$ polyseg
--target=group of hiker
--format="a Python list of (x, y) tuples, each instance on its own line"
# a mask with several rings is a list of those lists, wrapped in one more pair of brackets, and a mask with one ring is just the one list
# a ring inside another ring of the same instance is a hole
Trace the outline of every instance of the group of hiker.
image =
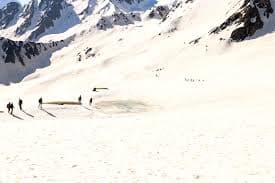
[[(9, 102), (7, 105), (8, 112), (9, 114), (13, 114), (13, 112), (14, 106), (12, 102)], [(23, 100), (21, 99), (20, 98), (18, 103), (20, 110), (22, 110), (22, 108)]]
[(13, 113), (14, 106), (12, 102), (11, 104), (10, 101), (7, 105), (8, 113), (12, 115)]
[[(12, 102), (9, 102), (7, 105), (8, 113), (12, 115), (13, 115), (14, 105)], [(38, 108), (41, 109), (42, 109), (43, 100), (41, 96), (38, 100)], [(20, 97), (18, 103), (18, 105), (20, 110), (22, 111), (23, 109), (23, 101)], [(81, 104), (82, 104), (82, 98), (81, 94), (78, 98), (78, 103)], [(92, 96), (89, 101), (89, 104), (91, 107), (93, 100)]]
[[(80, 104), (82, 104), (82, 98), (81, 94), (78, 98), (79, 105)], [(89, 101), (89, 104), (91, 107), (93, 100), (92, 96)]]
[[(14, 106), (12, 102), (9, 102), (7, 105), (8, 113), (12, 115), (13, 113)], [(23, 100), (21, 99), (19, 99), (18, 103), (20, 111), (21, 110), (22, 112), (22, 108)]]

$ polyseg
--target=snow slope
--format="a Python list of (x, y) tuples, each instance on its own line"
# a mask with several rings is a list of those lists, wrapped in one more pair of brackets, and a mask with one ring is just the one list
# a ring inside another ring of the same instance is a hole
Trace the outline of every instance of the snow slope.
[[(274, 115), (275, 102), (274, 91), (275, 65), (273, 61), (274, 34), (267, 34), (259, 38), (238, 43), (219, 39), (219, 35), (206, 36), (213, 25), (225, 17), (224, 12), (227, 8), (226, 1), (216, 4), (217, 11), (211, 11), (202, 5), (211, 8), (211, 2), (195, 1), (172, 12), (163, 23), (160, 19), (149, 19), (127, 26), (116, 26), (105, 31), (94, 29), (92, 22), (86, 22), (62, 34), (45, 36), (42, 41), (63, 39), (74, 34), (74, 40), (66, 47), (53, 53), (50, 66), (40, 69), (24, 78), (22, 82), (8, 86), (0, 86), (1, 93), (0, 134), (0, 162), (1, 182), (59, 182), (171, 182), (215, 182), (236, 183), (240, 182), (271, 183), (275, 182), (274, 164), (275, 150), (273, 142), (275, 132)], [(42, 96), (45, 102), (60, 101), (76, 101), (81, 93), (84, 105), (44, 105), (44, 110), (39, 110), (37, 100)], [(5, 106), (10, 100), (16, 104), (19, 97), (24, 99), (24, 111), (19, 111), (17, 105), (13, 116), (6, 113)], [(199, 35), (205, 36), (195, 45), (188, 43)], [(109, 90), (92, 91), (93, 87), (107, 87)], [(94, 100), (92, 106), (87, 105), (91, 96)], [(169, 31), (170, 26), (176, 26), (177, 30)], [(179, 10), (184, 10), (182, 18)]]

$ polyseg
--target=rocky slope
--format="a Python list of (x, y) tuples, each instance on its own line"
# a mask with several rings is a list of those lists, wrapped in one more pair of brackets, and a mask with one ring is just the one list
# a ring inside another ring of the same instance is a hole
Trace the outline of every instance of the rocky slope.
[[(32, 31), (32, 32), (29, 37), (30, 40), (36, 40), (50, 28), (59, 25), (55, 25), (55, 21), (65, 17), (68, 18), (72, 19), (72, 25), (78, 23), (77, 17), (74, 13), (70, 4), (63, 0), (42, 0), (39, 4), (39, 10), (41, 13), (42, 11), (40, 20), (36, 26), (36, 29)], [(66, 29), (65, 27), (64, 32)], [(67, 16), (71, 15), (70, 16), (70, 17)]]
[(65, 46), (69, 42), (61, 40), (57, 42), (45, 43), (26, 42), (20, 41), (15, 41), (1, 37), (0, 38), (0, 83), (5, 84), (10, 84), (10, 82), (18, 82), (22, 80), (25, 76), (33, 72), (38, 68), (44, 67), (50, 65), (50, 58), (52, 53), (57, 50)]
[(19, 3), (13, 2), (11, 2), (9, 3), (1, 9), (0, 10), (0, 29), (4, 29), (11, 25), (11, 23), (15, 18), (16, 20), (16, 18), (21, 10), (21, 5)]
[(19, 37), (24, 35), (23, 40), (38, 40), (42, 36), (46, 34), (63, 32), (75, 25), (79, 23), (79, 19), (74, 11), (72, 6), (64, 0), (42, 0), (38, 2), (38, 0), (32, 0), (27, 4), (22, 9), (19, 3), (13, 2), (9, 3), (0, 10), (0, 25), (3, 31), (11, 26), (11, 22), (13, 22), (14, 26), (5, 32), (13, 32), (10, 37)]
[[(164, 22), (174, 12), (180, 9), (182, 15), (177, 17), (185, 20), (183, 16), (189, 9), (181, 9), (191, 3), (203, 4), (202, 0), (168, 0), (169, 3), (159, 3), (153, 0), (148, 1), (140, 0), (79, 0), (32, 0), (22, 8), (19, 3), (13, 2), (9, 3), (4, 7), (0, 9), (0, 34), (5, 35), (12, 35), (8, 38), (16, 37), (20, 40), (28, 40), (35, 41), (46, 35), (63, 33), (73, 27), (76, 27), (84, 21), (92, 21), (87, 17), (93, 17), (92, 20), (95, 28), (102, 30), (106, 30), (118, 25), (123, 26), (132, 24), (142, 21), (143, 14), (147, 14), (148, 18), (159, 19)], [(239, 8), (233, 11), (221, 24), (210, 31), (210, 34), (218, 34), (227, 30), (232, 33), (228, 37), (235, 41), (241, 41), (247, 38), (255, 36), (256, 32), (266, 33), (274, 30), (273, 22), (273, 0), (245, 0), (241, 1), (233, 0), (227, 0), (232, 4), (240, 4)], [(214, 24), (219, 24), (219, 21)], [(173, 16), (170, 21), (172, 22)]]
[[(114, 30), (121, 30), (128, 34), (128, 30), (144, 31), (144, 34), (152, 33), (150, 39), (167, 38), (173, 37), (174, 34), (180, 34), (183, 38), (183, 44), (192, 43), (196, 44), (203, 42), (204, 50), (208, 50), (208, 38), (215, 40), (227, 40), (242, 41), (249, 38), (253, 38), (274, 31), (273, 0), (245, 0), (241, 1), (233, 0), (224, 0), (221, 2), (217, 2), (201, 0), (164, 0), (156, 1), (152, 0), (148, 1), (140, 0), (32, 0), (22, 8), (19, 3), (9, 3), (0, 10), (0, 35), (7, 38), (1, 38), (0, 43), (0, 68), (1, 77), (5, 78), (1, 83), (9, 84), (11, 82), (17, 82), (24, 78), (27, 74), (34, 72), (36, 68), (44, 67), (50, 65), (51, 54), (58, 49), (62, 48), (67, 44), (57, 41), (75, 36), (73, 41), (85, 40), (86, 36), (91, 36), (99, 34), (110, 33)], [(8, 79), (2, 75), (6, 72), (14, 73), (21, 72), (19, 79)], [(114, 41), (118, 40), (118, 45), (124, 45), (124, 38), (118, 37)], [(99, 55), (103, 53), (92, 45), (88, 47), (99, 51)], [(211, 37), (207, 32), (217, 24), (222, 23), (210, 31)], [(215, 12), (211, 8), (214, 6), (220, 7)], [(92, 57), (96, 60), (95, 54), (93, 53), (88, 58)], [(82, 57), (77, 53), (75, 53), (76, 57)], [(11, 33), (9, 38), (6, 33)], [(97, 41), (101, 42), (101, 38)]]
[(25, 33), (31, 25), (34, 17), (35, 13), (38, 12), (37, 5), (38, 7), (37, 3), (39, 3), (35, 0), (32, 1), (24, 7), (23, 11), (20, 16), (24, 19), (23, 23), (19, 24), (15, 32), (16, 32), (17, 35), (21, 35)]
[(231, 28), (229, 27), (234, 27), (233, 31), (231, 33), (230, 38), (235, 41), (242, 41), (246, 39), (247, 38), (254, 36), (257, 31), (263, 29), (268, 23), (274, 19), (274, 17), (272, 17), (274, 10), (272, 6), (273, 1), (271, 0), (244, 0), (242, 6), (227, 19), (219, 26), (214, 29), (209, 33), (214, 34), (212, 33), (217, 34), (224, 30)]
[(48, 43), (39, 43), (31, 42), (15, 41), (1, 37), (0, 36), (1, 52), (1, 58), (4, 63), (15, 63), (19, 62), (22, 66), (25, 66), (28, 61), (38, 56), (44, 52), (50, 51), (54, 49), (64, 42), (64, 41)]
[[(100, 29), (105, 29), (110, 28), (116, 25), (126, 25), (131, 24), (135, 21), (141, 21), (139, 14), (131, 10), (144, 0), (109, 0), (105, 1), (99, 0), (85, 0), (81, 2), (66, 0), (32, 0), (22, 8), (19, 3), (13, 2), (9, 3), (0, 10), (0, 24), (1, 28), (0, 33), (6, 33), (3, 35), (9, 35), (9, 38), (17, 37), (21, 40), (28, 40), (35, 41), (44, 36), (50, 34), (62, 33), (79, 24), (88, 16), (95, 14), (99, 14), (100, 16), (97, 21), (98, 25), (96, 27)], [(78, 8), (80, 3), (83, 8)], [(75, 9), (81, 9), (80, 14), (79, 12)], [(73, 4), (78, 2), (78, 5)]]

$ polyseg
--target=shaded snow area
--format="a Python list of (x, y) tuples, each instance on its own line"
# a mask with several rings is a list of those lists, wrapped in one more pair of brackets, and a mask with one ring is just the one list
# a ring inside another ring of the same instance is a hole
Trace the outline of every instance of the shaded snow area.
[[(132, 12), (122, 11), (126, 1), (106, 1), (96, 5), (89, 1), (67, 1), (78, 8), (69, 6), (70, 10), (81, 12), (90, 5), (98, 15), (88, 10), (80, 23), (61, 33), (44, 35), (39, 40), (44, 44), (7, 41), (12, 46), (0, 51), (0, 81), (3, 81), (0, 86), (0, 183), (148, 183), (275, 183), (275, 177), (275, 82), (274, 41), (275, 36), (272, 32), (256, 38), (235, 42), (229, 39), (232, 31), (237, 27), (233, 24), (215, 34), (209, 34), (209, 31), (226, 20), (231, 14), (239, 10), (242, 3), (236, 0), (210, 1), (203, 0), (185, 1), (164, 0), (155, 2), (151, 9), (139, 11), (140, 20), (123, 26), (115, 25), (105, 30), (99, 30), (95, 25), (101, 17), (108, 17), (115, 23), (113, 14), (118, 6), (121, 12), (133, 16)], [(38, 48), (37, 53), (28, 58), (28, 49), (19, 46), (26, 43)], [(15, 107), (12, 115), (8, 113), (6, 105), (12, 101)], [(18, 101), (20, 97), (23, 101), (23, 110), (19, 110)], [(142, 6), (136, 0), (129, 7)], [(43, 100), (42, 109), (38, 108), (40, 96)], [(14, 62), (5, 63), (6, 58), (13, 58)], [(53, 48), (54, 43), (60, 44)]]

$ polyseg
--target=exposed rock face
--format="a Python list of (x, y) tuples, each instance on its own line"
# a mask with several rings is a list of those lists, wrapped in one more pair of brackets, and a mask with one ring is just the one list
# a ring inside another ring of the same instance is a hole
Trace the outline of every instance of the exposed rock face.
[(138, 3), (140, 3), (145, 0), (118, 0), (118, 2), (123, 2), (123, 1), (129, 4)]
[(2, 54), (0, 60), (3, 60), (5, 64), (6, 63), (14, 63), (19, 62), (24, 66), (26, 65), (26, 61), (40, 55), (41, 53), (58, 46), (62, 42), (54, 42), (45, 44), (41, 43), (27, 42), (17, 41), (13, 41), (9, 39), (3, 38), (0, 37), (0, 41), (1, 49), (0, 53)]
[(88, 3), (87, 7), (79, 14), (82, 15), (85, 17), (91, 14), (92, 14), (93, 11), (96, 4), (97, 3), (93, 0), (89, 0)]
[(149, 18), (164, 19), (167, 18), (165, 17), (169, 14), (169, 10), (170, 11), (168, 6), (159, 6), (155, 7), (151, 12), (150, 11)]
[(138, 13), (132, 13), (126, 14), (122, 12), (118, 13), (114, 13), (113, 15), (109, 16), (104, 16), (100, 19), (96, 25), (96, 27), (100, 30), (105, 30), (111, 28), (115, 25), (120, 25), (120, 26), (132, 24), (135, 22), (133, 21), (141, 21), (140, 14)]
[(41, 0), (39, 4), (39, 9), (44, 10), (48, 9), (50, 6), (52, 0), (47, 1), (49, 0)]
[(0, 29), (4, 29), (8, 27), (10, 25), (11, 21), (13, 21), (16, 17), (16, 15), (20, 12), (21, 8), (20, 4), (16, 2), (11, 2), (6, 5), (6, 6), (1, 9), (0, 10)]
[(271, 14), (273, 14), (273, 9), (270, 0), (245, 0), (244, 3), (239, 10), (232, 15), (224, 22), (219, 26), (209, 32), (212, 33), (218, 33), (227, 28), (233, 25), (241, 25), (241, 26), (232, 31), (230, 38), (235, 41), (241, 41), (249, 37), (253, 36), (256, 32), (258, 30), (263, 28), (264, 24), (262, 17), (269, 19)]
[[(47, 34), (56, 34), (61, 33), (78, 24), (88, 16), (93, 14), (93, 13), (102, 15), (95, 26), (103, 31), (116, 25), (120, 25), (120, 26), (132, 24), (136, 21), (141, 21), (140, 14), (132, 10), (139, 6), (137, 4), (142, 2), (145, 0), (108, 0), (104, 1), (92, 0), (88, 0), (88, 5), (78, 14), (76, 13), (77, 9), (73, 7), (73, 0), (70, 5), (68, 0), (30, 0), (30, 2), (22, 8), (20, 7), (19, 3), (9, 3), (7, 6), (0, 10), (0, 29), (6, 29), (11, 23), (16, 26), (12, 30), (15, 36), (21, 37), (28, 40), (35, 41)], [(163, 16), (164, 13), (161, 7), (157, 8), (159, 16)], [(8, 33), (3, 31), (4, 35), (11, 35)]]
[[(76, 24), (80, 21), (71, 4), (68, 4), (66, 0), (41, 0), (39, 3), (39, 0), (32, 0), (22, 8), (19, 3), (13, 2), (8, 4), (0, 10), (0, 30), (5, 29), (12, 24), (17, 26), (16, 27), (14, 36), (19, 36), (23, 35), (27, 33), (26, 37), (30, 40), (35, 40), (39, 39), (46, 30), (51, 29), (53, 31), (50, 33), (58, 33), (58, 31), (63, 32)], [(60, 20), (59, 25), (55, 24), (56, 20)], [(56, 27), (56, 31), (50, 28)], [(62, 27), (62, 29), (59, 28)]]
[(8, 85), (11, 83), (17, 83), (21, 81), (28, 75), (36, 71), (36, 69), (41, 68), (48, 67), (51, 63), (51, 59), (52, 53), (68, 45), (74, 38), (69, 38), (64, 41), (64, 40), (47, 43), (39, 43), (24, 41), (15, 41), (1, 37), (0, 38), (0, 84)]
[(30, 3), (25, 6), (23, 11), (21, 15), (21, 17), (23, 17), (25, 19), (23, 23), (18, 27), (17, 26), (16, 33), (17, 35), (21, 35), (25, 33), (31, 25), (32, 23), (33, 16), (34, 16), (37, 5), (37, 0), (32, 0)]
[(42, 34), (49, 28), (54, 26), (54, 21), (60, 18), (61, 16), (61, 12), (64, 8), (70, 6), (63, 0), (41, 0), (40, 4), (39, 5), (40, 10), (43, 10), (44, 12), (44, 13), (41, 18), (40, 22), (39, 22), (37, 27), (39, 27), (34, 31), (33, 31), (29, 37), (30, 40), (34, 40), (34, 39), (38, 38), (38, 36)]

